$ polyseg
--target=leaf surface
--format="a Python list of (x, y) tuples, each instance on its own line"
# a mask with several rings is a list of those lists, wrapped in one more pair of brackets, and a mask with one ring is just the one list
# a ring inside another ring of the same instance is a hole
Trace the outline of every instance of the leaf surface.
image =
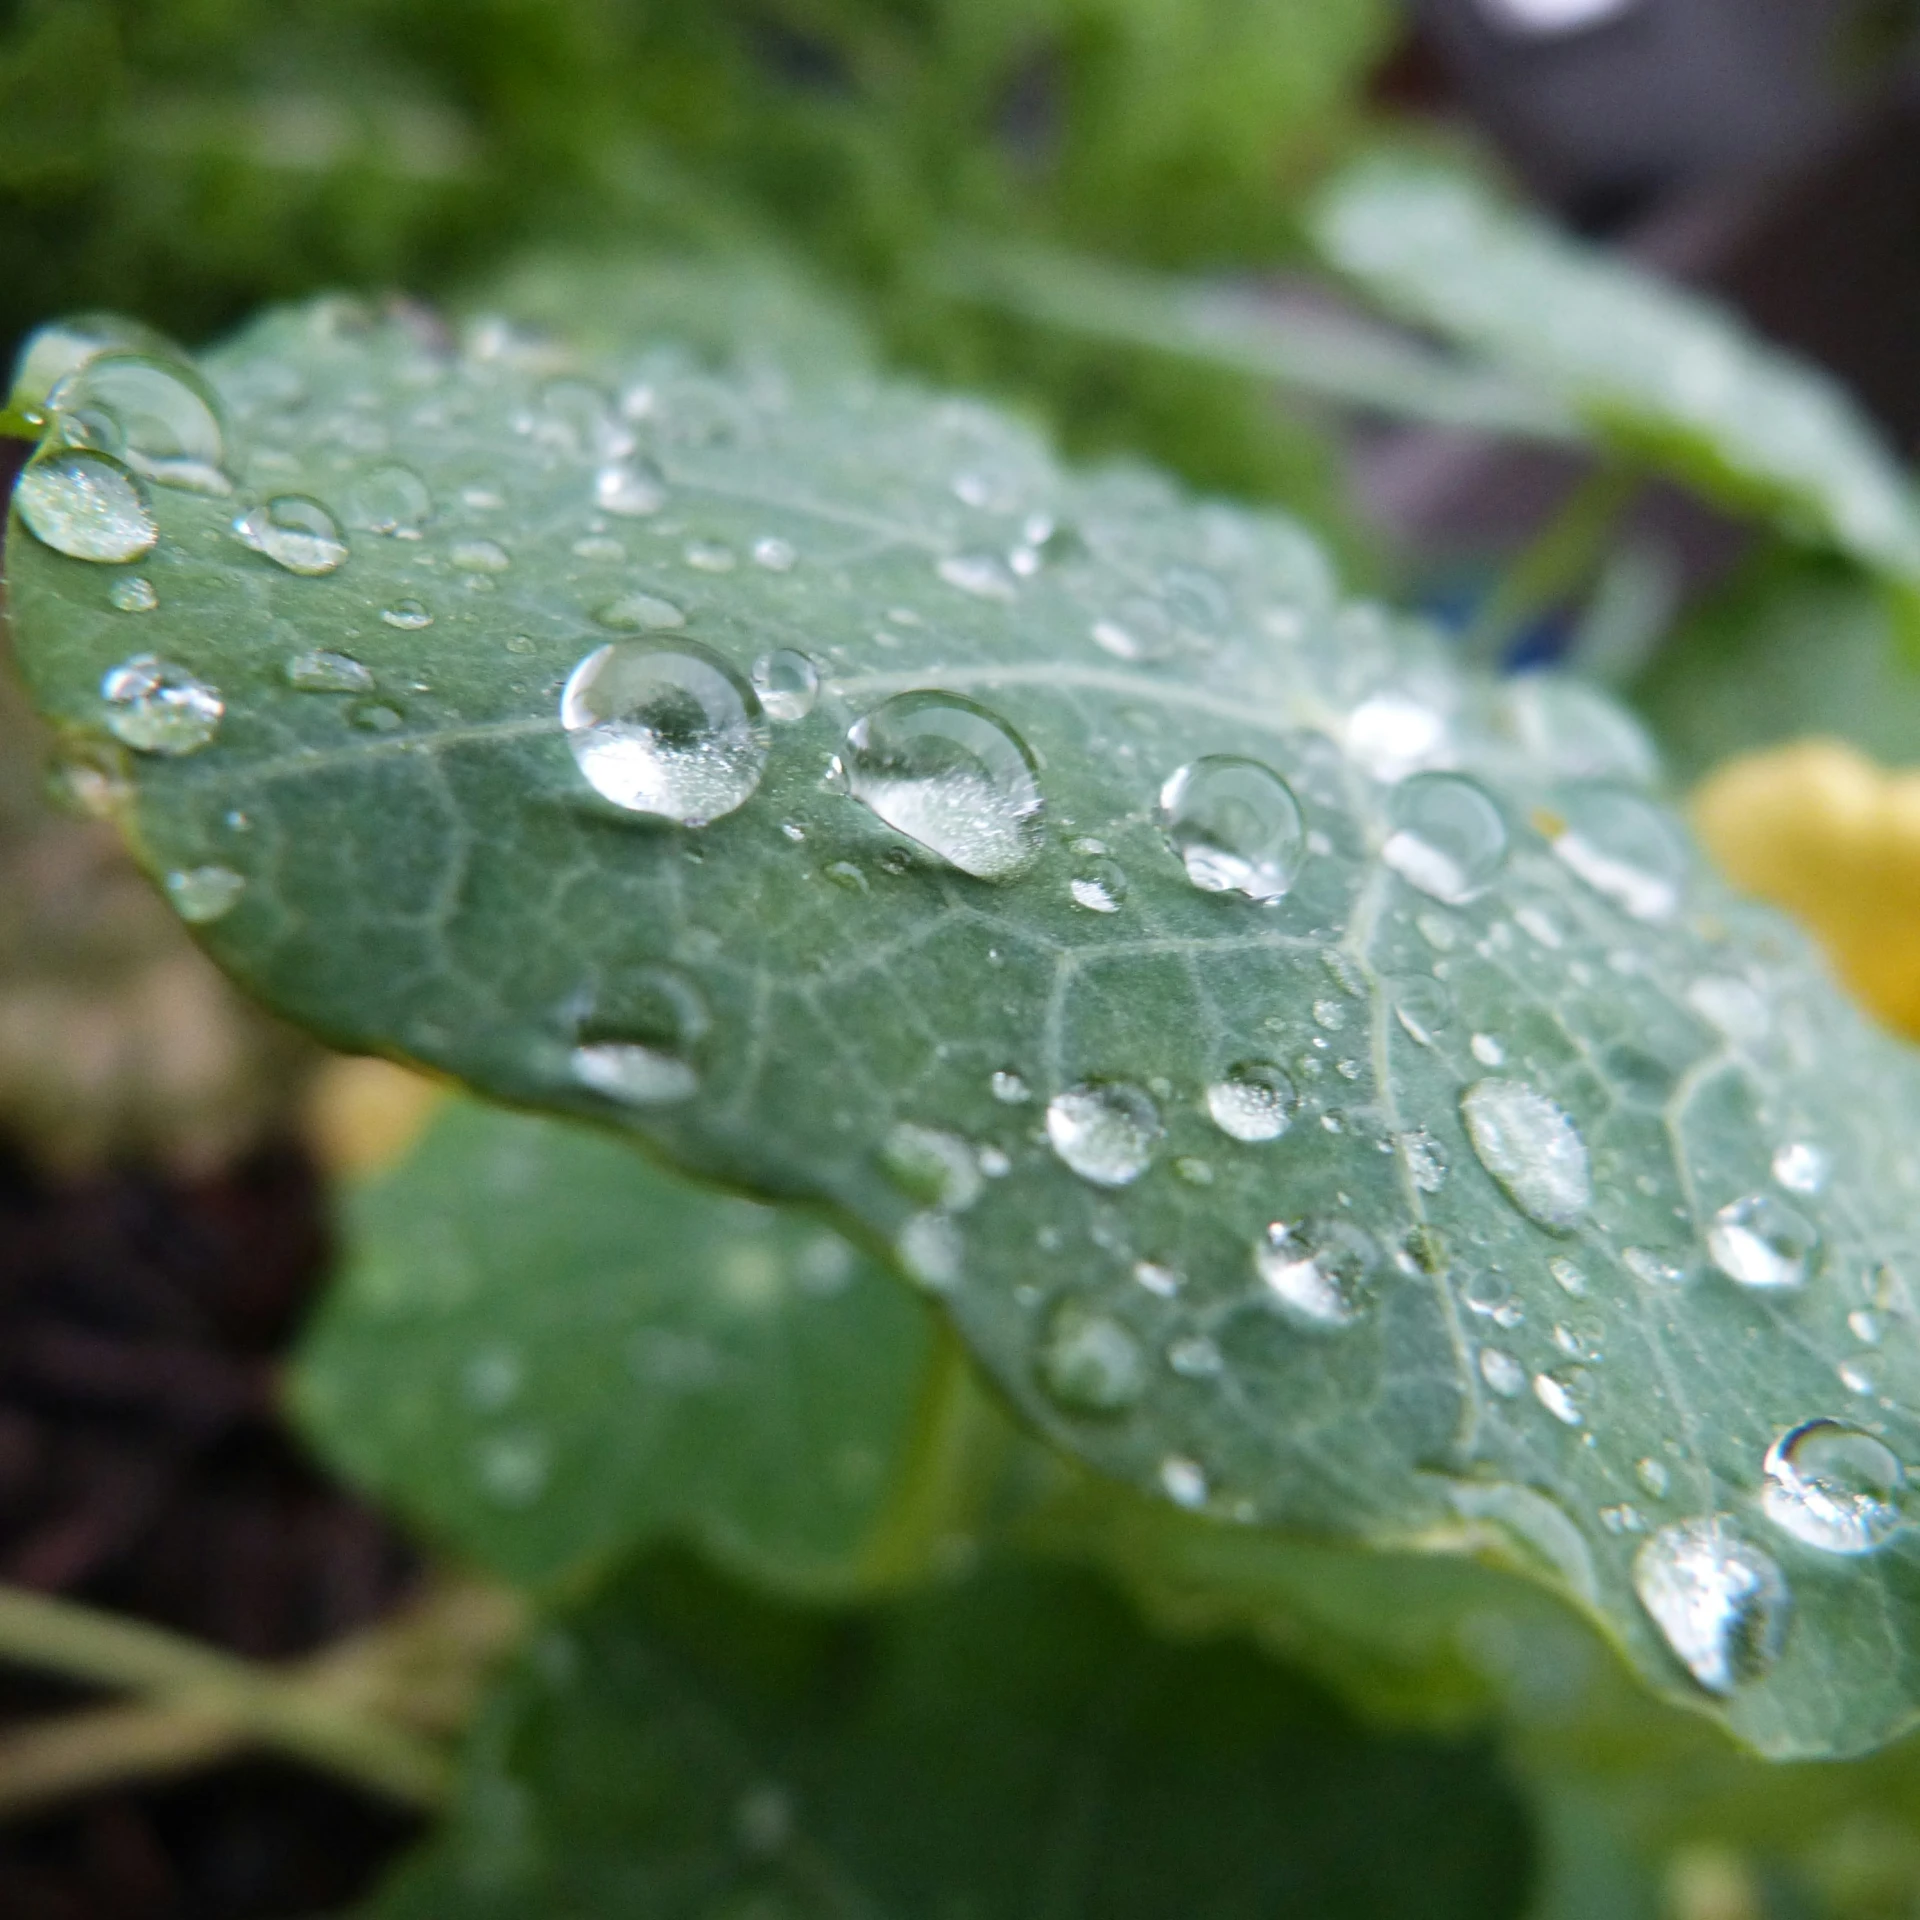
[(676, 1532), (730, 1563), (791, 1588), (836, 1588), (894, 1572), (882, 1534), (907, 1481), (924, 1400), (936, 1390), (932, 1331), (921, 1306), (820, 1220), (702, 1191), (647, 1165), (622, 1141), (592, 1128), (456, 1102), (399, 1168), (349, 1196), (345, 1267), (301, 1353), (293, 1394), (308, 1433), (343, 1470), (472, 1558), (515, 1581), (546, 1581)]
[[(1888, 1484), (1864, 1556), (1822, 1550), (1769, 1514), (1769, 1449), (1814, 1418), (1844, 1420), (1899, 1459), (1916, 1458), (1914, 1059), (1851, 1010), (1786, 923), (1731, 898), (1657, 799), (1645, 737), (1581, 686), (1465, 677), (1424, 631), (1340, 596), (1312, 540), (1290, 522), (1194, 503), (1137, 470), (1075, 477), (992, 412), (852, 373), (791, 379), (762, 351), (702, 361), (658, 344), (591, 361), (482, 325), (459, 345), (333, 306), (273, 316), (208, 364), (242, 414), (249, 486), (349, 502), (370, 472), (404, 460), (436, 503), (415, 540), (351, 530), (349, 559), (324, 578), (288, 573), (234, 540), (230, 503), (157, 489), (151, 611), (115, 608), (116, 569), (61, 557), (15, 526), (9, 565), (21, 654), (41, 704), (103, 776), (156, 875), (232, 874), (201, 938), (278, 1008), (351, 1048), (407, 1054), (503, 1099), (623, 1126), (680, 1166), (768, 1197), (826, 1201), (915, 1274), (1006, 1394), (1052, 1441), (1103, 1471), (1217, 1518), (1385, 1545), (1502, 1552), (1595, 1615), (1651, 1679), (1775, 1754), (1850, 1750), (1907, 1725), (1920, 1692), (1920, 1541)], [(568, 743), (559, 696), (576, 664), (636, 637), (741, 700), (689, 827), (609, 804)], [(145, 652), (178, 662), (225, 701), (212, 741), (186, 755), (121, 752), (102, 678)], [(1705, 1644), (1668, 1600), (1665, 1634), (1640, 1600), (1651, 1541), (1709, 1587)], [(820, 682), (807, 707), (791, 659), (764, 685), (791, 718), (754, 717), (737, 688), (776, 650), (807, 655)], [(316, 647), (351, 657), (372, 690), (302, 691), (288, 671)], [(654, 460), (637, 514), (597, 505), (605, 464)], [(931, 724), (936, 778), (897, 746)], [(582, 415), (580, 374), (608, 397)]]
[(1234, 1920), (1268, 1914), (1494, 1916), (1519, 1914), (1526, 1889), (1527, 1837), (1517, 1806), (1481, 1747), (1364, 1735), (1313, 1690), (1240, 1646), (1181, 1648), (1145, 1635), (1121, 1607), (1085, 1577), (1001, 1570), (848, 1623), (776, 1610), (657, 1567), (548, 1631), (497, 1693), (475, 1734), (450, 1834), (401, 1872), (372, 1910), (386, 1920), (422, 1915), (760, 1916), (1095, 1913), (1133, 1920), (1187, 1910)]

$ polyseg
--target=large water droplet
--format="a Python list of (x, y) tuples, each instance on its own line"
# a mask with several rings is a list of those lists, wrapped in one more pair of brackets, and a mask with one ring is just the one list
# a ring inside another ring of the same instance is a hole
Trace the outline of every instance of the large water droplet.
[(9, 405), (31, 414), (39, 412), (65, 378), (99, 356), (114, 351), (137, 353), (168, 362), (182, 358), (178, 346), (145, 324), (113, 313), (97, 312), (67, 317), (37, 329), (26, 342), (16, 362)]
[(224, 494), (232, 490), (225, 471), (227, 438), (220, 404), (211, 387), (184, 361), (144, 354), (113, 352), (94, 357), (58, 385), (48, 402), (56, 417), (56, 434), (65, 444), (90, 447), (116, 456), (134, 470), (157, 483), (203, 493)]
[(1248, 759), (1225, 755), (1204, 757), (1178, 769), (1164, 784), (1159, 799), (1160, 820), (1193, 885), (1209, 892), (1238, 892), (1263, 903), (1283, 898), (1297, 879), (1306, 855), (1306, 826), (1299, 802), (1286, 782), (1264, 765)]
[(1298, 1102), (1298, 1092), (1292, 1080), (1278, 1065), (1258, 1060), (1236, 1063), (1222, 1079), (1209, 1086), (1206, 1093), (1207, 1110), (1215, 1125), (1234, 1139), (1252, 1143), (1275, 1140), (1286, 1132)]
[(899, 694), (857, 721), (848, 733), (845, 771), (848, 791), (888, 825), (918, 842), (959, 870), (982, 879), (1005, 879), (1019, 872), (1035, 856), (1042, 802), (1034, 759), (1018, 736), (997, 715), (959, 696), (934, 690)]
[(1884, 1443), (1864, 1431), (1833, 1419), (1819, 1418), (1802, 1423), (1776, 1441), (1765, 1455), (1762, 1505), (1769, 1519), (1804, 1544), (1830, 1554), (1854, 1556), (1870, 1553), (1885, 1545), (1904, 1523), (1907, 1479), (1902, 1463)]
[(235, 519), (232, 530), (242, 543), (288, 571), (303, 576), (322, 576), (336, 571), (349, 557), (349, 547), (334, 517), (323, 504), (305, 495), (277, 495)]
[(374, 676), (362, 663), (348, 655), (325, 649), (310, 649), (292, 657), (286, 664), (285, 675), (289, 685), (300, 691), (331, 693), (359, 693), (372, 691), (375, 685)]
[(1525, 1083), (1504, 1079), (1484, 1079), (1467, 1088), (1461, 1099), (1462, 1113), (1476, 1156), (1520, 1211), (1540, 1225), (1557, 1231), (1570, 1228), (1592, 1200), (1591, 1170), (1586, 1146), (1572, 1119), (1557, 1103)]
[(245, 889), (244, 877), (224, 866), (208, 865), (168, 873), (165, 881), (166, 891), (179, 917), (191, 924), (207, 924), (222, 918), (238, 901)]
[(574, 1078), (581, 1086), (627, 1106), (650, 1107), (673, 1104), (689, 1099), (698, 1089), (698, 1074), (689, 1062), (659, 1048), (628, 1042), (599, 1042), (575, 1047), (569, 1057)]
[(1124, 1083), (1088, 1083), (1059, 1094), (1049, 1104), (1046, 1115), (1047, 1136), (1056, 1154), (1072, 1171), (1094, 1184), (1109, 1187), (1127, 1186), (1147, 1170), (1163, 1131), (1157, 1107), (1145, 1092)]
[(576, 665), (563, 690), (559, 714), (577, 763), (593, 788), (616, 806), (693, 826), (704, 825), (739, 808), (758, 787), (769, 753), (770, 734), (752, 690), (720, 656), (690, 640), (668, 642), (624, 641), (601, 646)]
[(347, 524), (354, 529), (382, 535), (404, 537), (414, 535), (433, 517), (434, 505), (431, 491), (419, 474), (405, 464), (393, 463), (377, 467), (354, 479), (345, 496), (344, 508)]
[(1140, 1400), (1148, 1381), (1147, 1360), (1139, 1341), (1123, 1323), (1078, 1301), (1066, 1301), (1052, 1315), (1039, 1356), (1040, 1378), (1050, 1398), (1070, 1413), (1100, 1416), (1121, 1413)]
[(1666, 1527), (1646, 1542), (1635, 1558), (1633, 1576), (1636, 1594), (1667, 1642), (1700, 1685), (1714, 1693), (1729, 1694), (1741, 1683), (1765, 1672), (1777, 1660), (1790, 1620), (1791, 1598), (1785, 1579), (1771, 1558), (1739, 1538), (1727, 1520), (1717, 1516)]
[(1461, 905), (1473, 899), (1493, 881), (1507, 857), (1508, 835), (1502, 810), (1481, 786), (1460, 774), (1433, 773), (1414, 776), (1394, 791), (1391, 812), (1393, 830), (1382, 851), (1384, 862), (1410, 884), (1446, 904)]
[(779, 648), (761, 656), (753, 668), (752, 681), (765, 713), (775, 722), (790, 723), (805, 718), (815, 704), (821, 679), (814, 663), (805, 653), (789, 648)]
[(213, 738), (224, 712), (224, 703), (218, 691), (184, 668), (145, 653), (109, 670), (100, 683), (108, 727), (119, 739), (139, 751), (177, 757), (197, 751)]
[(1551, 821), (1553, 851), (1579, 878), (1631, 916), (1651, 923), (1670, 919), (1679, 907), (1690, 866), (1688, 851), (1677, 827), (1657, 805), (1631, 790), (1601, 785), (1564, 789), (1556, 799), (1557, 819)]
[(43, 544), (69, 557), (97, 563), (119, 564), (139, 558), (151, 551), (158, 540), (158, 525), (139, 480), (116, 459), (97, 452), (73, 449), (44, 454), (29, 463), (17, 482), (13, 500), (26, 527)]
[(1729, 1203), (1716, 1213), (1707, 1231), (1707, 1247), (1715, 1266), (1742, 1286), (1753, 1290), (1788, 1290), (1803, 1284), (1820, 1240), (1816, 1227), (1794, 1208), (1768, 1194), (1753, 1194)]
[(1337, 1221), (1308, 1225), (1271, 1224), (1254, 1250), (1255, 1270), (1275, 1301), (1294, 1323), (1313, 1330), (1338, 1330), (1353, 1324), (1366, 1310), (1370, 1280), (1379, 1255), (1368, 1235), (1346, 1223)]

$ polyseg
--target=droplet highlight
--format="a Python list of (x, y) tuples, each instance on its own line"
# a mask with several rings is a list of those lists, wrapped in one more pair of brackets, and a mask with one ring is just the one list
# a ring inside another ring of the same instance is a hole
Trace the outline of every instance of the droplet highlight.
[(1859, 1557), (1882, 1548), (1904, 1526), (1908, 1476), (1896, 1455), (1875, 1436), (1835, 1419), (1819, 1418), (1802, 1423), (1776, 1440), (1765, 1455), (1762, 1508), (1770, 1520), (1797, 1540), (1823, 1553)]
[(1644, 1544), (1634, 1560), (1633, 1579), (1638, 1598), (1676, 1656), (1704, 1689), (1723, 1696), (1766, 1672), (1778, 1658), (1790, 1623), (1791, 1595), (1783, 1574), (1771, 1558), (1739, 1537), (1725, 1519), (1717, 1516), (1663, 1528)]
[(138, 751), (172, 757), (188, 755), (205, 746), (215, 735), (225, 710), (219, 692), (185, 668), (145, 653), (110, 669), (101, 682), (101, 695), (106, 707), (106, 723), (115, 736)]
[(1102, 1187), (1117, 1188), (1131, 1184), (1145, 1172), (1164, 1133), (1157, 1107), (1144, 1091), (1123, 1083), (1087, 1083), (1055, 1096), (1047, 1108), (1046, 1126), (1049, 1143), (1062, 1162), (1080, 1177)]
[(1166, 781), (1159, 797), (1159, 820), (1190, 881), (1204, 892), (1237, 892), (1262, 903), (1281, 899), (1291, 890), (1301, 871), (1307, 852), (1304, 814), (1290, 786), (1268, 767), (1251, 760), (1225, 755), (1204, 757), (1180, 768)]
[(1715, 1266), (1742, 1287), (1758, 1291), (1783, 1291), (1798, 1288), (1805, 1280), (1819, 1244), (1817, 1228), (1793, 1207), (1769, 1194), (1753, 1194), (1729, 1203), (1716, 1213), (1707, 1231), (1707, 1249)]

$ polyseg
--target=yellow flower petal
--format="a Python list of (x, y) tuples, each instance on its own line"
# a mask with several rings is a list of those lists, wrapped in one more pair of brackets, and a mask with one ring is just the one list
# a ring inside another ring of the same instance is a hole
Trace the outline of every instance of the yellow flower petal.
[(385, 1060), (371, 1057), (342, 1057), (329, 1062), (317, 1077), (306, 1105), (306, 1133), (321, 1166), (334, 1177), (372, 1176), (398, 1163), (419, 1137), (446, 1090), (437, 1081)]
[(1735, 885), (1791, 912), (1824, 945), (1838, 974), (1856, 998), (1887, 1024), (1920, 1038), (1920, 771), (1888, 771), (1841, 740), (1810, 739), (1729, 760), (1703, 783), (1692, 802), (1696, 828), (1707, 849)]

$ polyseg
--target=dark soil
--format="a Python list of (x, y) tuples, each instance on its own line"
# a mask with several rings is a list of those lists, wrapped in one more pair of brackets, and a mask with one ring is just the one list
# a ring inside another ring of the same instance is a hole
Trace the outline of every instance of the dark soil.
[[(288, 1147), (266, 1151), (220, 1179), (188, 1185), (132, 1174), (53, 1186), (0, 1146), (0, 1577), (162, 1623), (253, 1658), (299, 1655), (366, 1624), (388, 1609), (412, 1579), (407, 1549), (371, 1512), (324, 1478), (291, 1438), (275, 1412), (275, 1371), (326, 1268), (327, 1236), (322, 1191), (306, 1159)], [(363, 1893), (417, 1824), (389, 1807), (287, 1765), (240, 1763), (160, 1787), (103, 1792), (0, 1828), (0, 1914), (8, 1920), (265, 1920), (322, 1915)], [(0, 1729), (89, 1699), (80, 1689), (0, 1666)]]

